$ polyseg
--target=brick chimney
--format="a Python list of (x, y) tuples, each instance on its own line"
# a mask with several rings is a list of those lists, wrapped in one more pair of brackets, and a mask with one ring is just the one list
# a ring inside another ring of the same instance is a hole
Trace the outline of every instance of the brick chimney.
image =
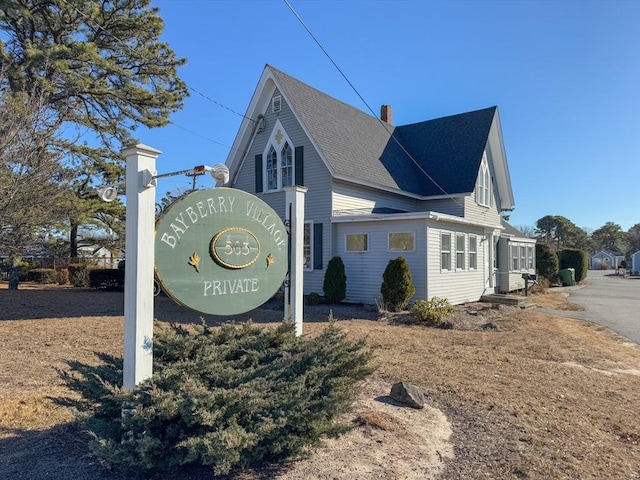
[(389, 124), (393, 123), (392, 122), (392, 109), (391, 105), (382, 105), (381, 108), (381, 117), (380, 115), (381, 120)]

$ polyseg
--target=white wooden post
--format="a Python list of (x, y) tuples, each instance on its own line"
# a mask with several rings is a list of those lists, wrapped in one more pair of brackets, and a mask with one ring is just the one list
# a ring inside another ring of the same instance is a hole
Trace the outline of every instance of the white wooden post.
[(152, 176), (156, 174), (155, 167), (156, 159), (161, 152), (143, 144), (137, 144), (126, 148), (121, 152), (126, 158), (126, 246), (124, 311), (125, 317), (123, 383), (124, 389), (133, 389), (137, 384), (152, 376), (153, 354), (153, 316), (154, 298), (153, 293), (154, 271), (155, 180)]
[(285, 306), (284, 311), (285, 319), (294, 321), (296, 336), (301, 336), (303, 332), (303, 277), (304, 267), (303, 263), (304, 257), (303, 247), (304, 237), (304, 212), (306, 187), (300, 186), (283, 187), (285, 191), (285, 204), (286, 208), (285, 219), (289, 223), (290, 233), (290, 261), (289, 284), (285, 288)]

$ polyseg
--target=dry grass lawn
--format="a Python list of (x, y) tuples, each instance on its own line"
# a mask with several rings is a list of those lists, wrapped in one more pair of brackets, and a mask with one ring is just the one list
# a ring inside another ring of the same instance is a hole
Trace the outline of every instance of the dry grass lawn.
[[(244, 479), (278, 478), (359, 479), (387, 478), (494, 479), (640, 479), (640, 347), (597, 325), (513, 307), (494, 309), (478, 304), (458, 307), (451, 331), (415, 325), (406, 315), (379, 318), (377, 312), (353, 307), (320, 306), (306, 309), (305, 335), (313, 335), (325, 326), (329, 307), (341, 327), (354, 337), (365, 337), (375, 351), (376, 373), (362, 393), (369, 403), (360, 405), (354, 415), (354, 433), (329, 444), (327, 452), (280, 470), (268, 469), (240, 472), (231, 478)], [(59, 400), (72, 395), (57, 373), (70, 361), (97, 362), (94, 351), (121, 355), (123, 338), (122, 293), (66, 288), (24, 288), (17, 292), (6, 291), (6, 283), (0, 292), (0, 479), (125, 479), (126, 475), (106, 469), (87, 456), (83, 435), (73, 423), (74, 413)], [(389, 407), (384, 397), (393, 383), (400, 380), (414, 383), (424, 390), (429, 410), (400, 414), (400, 407)], [(165, 298), (157, 298), (156, 315), (160, 321), (196, 322), (199, 316), (181, 310)], [(532, 297), (537, 304), (554, 309), (576, 309), (560, 294), (549, 293)], [(255, 322), (277, 323), (282, 311), (262, 309), (250, 313)], [(201, 472), (184, 472), (178, 476), (155, 476), (159, 478), (208, 478)], [(423, 450), (411, 450), (408, 445), (423, 442)], [(359, 456), (368, 459), (355, 468)], [(434, 437), (430, 444), (425, 431)]]

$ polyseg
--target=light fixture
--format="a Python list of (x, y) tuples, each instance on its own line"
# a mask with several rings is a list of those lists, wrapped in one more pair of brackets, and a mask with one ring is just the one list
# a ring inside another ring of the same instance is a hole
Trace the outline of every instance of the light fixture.
[(100, 199), (106, 202), (112, 202), (117, 198), (118, 194), (118, 185), (104, 185), (106, 186), (99, 187), (94, 190)]

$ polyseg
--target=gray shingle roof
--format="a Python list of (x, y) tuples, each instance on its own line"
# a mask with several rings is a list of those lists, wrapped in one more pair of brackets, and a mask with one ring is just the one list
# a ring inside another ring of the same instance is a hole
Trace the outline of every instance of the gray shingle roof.
[[(421, 196), (466, 193), (473, 192), (478, 171), (496, 109), (492, 107), (480, 110), (397, 127), (381, 123), (379, 119), (332, 97), (274, 68), (269, 66), (282, 92), (316, 143), (334, 176), (377, 185), (386, 188), (397, 189)], [(406, 149), (407, 153), (399, 146), (398, 141)], [(391, 134), (399, 141), (392, 139)]]

